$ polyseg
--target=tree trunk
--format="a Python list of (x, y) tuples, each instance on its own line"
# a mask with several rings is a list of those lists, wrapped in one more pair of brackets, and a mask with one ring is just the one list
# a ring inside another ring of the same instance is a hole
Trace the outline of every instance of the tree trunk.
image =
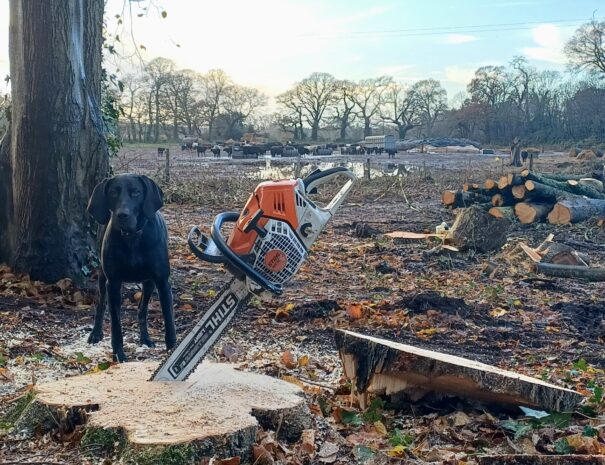
[(346, 130), (348, 125), (348, 121), (346, 119), (342, 119), (341, 121), (340, 134), (340, 140), (344, 141), (346, 138)]
[(552, 209), (554, 205), (550, 204), (533, 203), (525, 202), (520, 202), (515, 205), (515, 213), (521, 224), (528, 224), (544, 220)]
[(317, 141), (318, 139), (319, 122), (313, 124), (312, 129), (311, 139), (314, 141)]
[(160, 89), (156, 87), (155, 96), (155, 113), (154, 118), (155, 116), (154, 133), (154, 142), (158, 144), (159, 138), (159, 133), (160, 119), (159, 115), (160, 107), (160, 102), (159, 93)]
[(364, 117), (364, 137), (372, 136), (371, 135), (370, 118), (368, 117)]
[(8, 226), (0, 231), (0, 262), (7, 261), (15, 270), (29, 273), (35, 279), (52, 282), (64, 277), (80, 278), (90, 264), (90, 250), (96, 249), (92, 234), (93, 226), (85, 210), (89, 196), (97, 182), (108, 173), (108, 155), (100, 107), (101, 83), (101, 53), (104, 0), (49, 0), (42, 2), (10, 0), (10, 51), (12, 114), (11, 126), (0, 147), (0, 191), (2, 198), (0, 205), (0, 224)]
[(536, 263), (536, 272), (549, 276), (565, 278), (574, 278), (586, 280), (592, 282), (605, 282), (605, 268), (593, 268), (586, 266), (563, 265), (546, 263)]

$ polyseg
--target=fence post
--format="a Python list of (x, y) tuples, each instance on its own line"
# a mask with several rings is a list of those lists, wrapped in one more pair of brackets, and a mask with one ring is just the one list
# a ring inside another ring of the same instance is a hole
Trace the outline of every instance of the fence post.
[(171, 182), (170, 181), (170, 152), (168, 148), (166, 148), (165, 153), (165, 164), (164, 181), (167, 183)]
[(530, 152), (529, 155), (529, 170), (532, 171), (533, 171), (534, 157), (534, 152)]
[(367, 158), (366, 167), (366, 177), (369, 182), (371, 180), (370, 165), (370, 158)]

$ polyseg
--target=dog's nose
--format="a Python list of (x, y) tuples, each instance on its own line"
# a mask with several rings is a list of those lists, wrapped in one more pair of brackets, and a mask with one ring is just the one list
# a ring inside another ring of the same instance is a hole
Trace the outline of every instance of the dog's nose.
[(120, 210), (122, 211), (117, 212), (118, 219), (123, 220), (128, 218), (129, 217), (129, 213), (128, 211)]

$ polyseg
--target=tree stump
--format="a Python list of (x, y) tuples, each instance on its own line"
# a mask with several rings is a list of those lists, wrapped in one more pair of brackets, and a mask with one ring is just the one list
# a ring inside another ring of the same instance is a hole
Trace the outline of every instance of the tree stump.
[(569, 411), (574, 409), (583, 398), (580, 393), (523, 375), (471, 360), (439, 352), (432, 351), (339, 329), (336, 333), (336, 343), (344, 368), (345, 374), (353, 383), (357, 393), (379, 393), (388, 395), (400, 393), (407, 393), (412, 400), (416, 400), (431, 392), (460, 396), (492, 403), (533, 406), (556, 411)]
[(57, 426), (56, 419), (64, 417), (66, 411), (85, 424), (84, 444), (99, 444), (133, 463), (147, 463), (152, 458), (158, 463), (188, 463), (216, 455), (222, 457), (241, 456), (243, 461), (249, 459), (252, 446), (255, 442), (258, 426), (279, 431), (279, 437), (295, 441), (311, 424), (310, 414), (301, 389), (295, 385), (263, 375), (238, 371), (231, 365), (216, 363), (203, 363), (186, 382), (155, 382), (147, 381), (158, 364), (151, 362), (133, 362), (115, 366), (104, 372), (68, 378), (36, 386), (34, 399), (15, 424), (13, 433), (26, 434), (38, 430), (53, 429)]
[(448, 234), (448, 237), (456, 247), (462, 250), (467, 249), (475, 250), (481, 252), (486, 252), (500, 248), (506, 241), (506, 235), (511, 224), (511, 222), (505, 218), (496, 218), (480, 208), (474, 206), (464, 209), (460, 209), (452, 226)]

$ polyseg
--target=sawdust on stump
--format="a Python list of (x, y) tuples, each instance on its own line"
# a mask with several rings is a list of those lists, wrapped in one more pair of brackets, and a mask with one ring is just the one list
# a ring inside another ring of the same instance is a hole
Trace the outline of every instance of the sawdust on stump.
[(105, 441), (122, 449), (119, 453), (131, 460), (145, 461), (152, 457), (156, 460), (182, 458), (184, 463), (213, 455), (249, 457), (259, 424), (264, 428), (276, 430), (282, 439), (297, 440), (303, 430), (310, 427), (311, 419), (302, 391), (295, 385), (263, 375), (238, 371), (232, 365), (216, 363), (204, 363), (184, 382), (152, 382), (148, 381), (157, 364), (152, 362), (134, 362), (115, 366), (104, 372), (68, 378), (36, 386), (34, 399), (15, 426), (16, 433), (49, 428), (57, 425), (56, 419), (77, 411), (85, 424), (84, 441), (96, 443)]

